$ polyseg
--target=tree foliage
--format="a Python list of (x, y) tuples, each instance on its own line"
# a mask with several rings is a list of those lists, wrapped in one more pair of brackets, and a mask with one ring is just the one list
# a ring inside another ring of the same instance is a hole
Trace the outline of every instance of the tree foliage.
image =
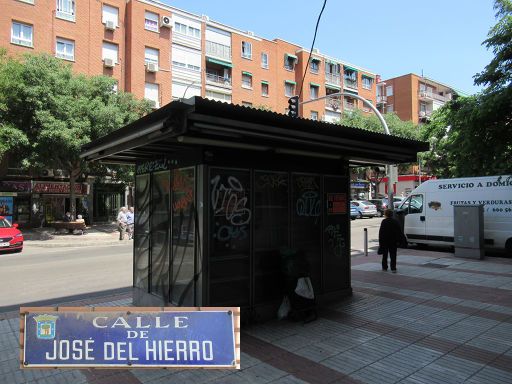
[(430, 141), (432, 150), (424, 156), (433, 173), (443, 177), (466, 177), (486, 175), (512, 174), (512, 4), (511, 0), (495, 0), (498, 22), (490, 31), (488, 37), (483, 43), (488, 48), (492, 48), (495, 56), (482, 73), (475, 75), (475, 84), (488, 86), (480, 93), (467, 97), (460, 97), (446, 104), (439, 110), (434, 113), (432, 121), (422, 129), (423, 138)]
[[(15, 159), (23, 168), (50, 168), (68, 170), (71, 184), (84, 173), (88, 173), (88, 165), (79, 157), (81, 146), (101, 137), (140, 117), (151, 110), (149, 102), (136, 100), (131, 94), (113, 92), (114, 80), (104, 76), (90, 77), (74, 74), (71, 67), (60, 60), (45, 54), (27, 55), (22, 58), (8, 57), (4, 52), (0, 57), (0, 139), (9, 138), (0, 145), (0, 159), (3, 154), (9, 152), (10, 160)], [(95, 167), (96, 172), (107, 168)]]

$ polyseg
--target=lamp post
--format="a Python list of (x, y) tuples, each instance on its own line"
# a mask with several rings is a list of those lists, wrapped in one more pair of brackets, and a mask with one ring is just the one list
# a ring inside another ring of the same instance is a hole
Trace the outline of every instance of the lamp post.
[[(344, 96), (346, 95), (362, 101), (364, 103), (376, 114), (386, 134), (390, 136), (390, 132), (386, 122), (382, 115), (374, 105), (364, 98), (358, 95), (350, 93), (346, 93), (342, 91), (311, 100), (300, 102), (299, 105), (303, 105), (325, 99), (335, 96)], [(386, 165), (387, 182), (389, 209), (394, 210), (393, 195), (393, 184), (391, 179), (392, 173), (392, 165)]]

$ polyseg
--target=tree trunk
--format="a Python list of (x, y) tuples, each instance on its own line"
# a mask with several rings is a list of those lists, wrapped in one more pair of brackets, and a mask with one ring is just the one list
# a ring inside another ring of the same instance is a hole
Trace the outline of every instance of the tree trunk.
[(70, 170), (70, 177), (69, 181), (70, 185), (70, 206), (69, 210), (74, 221), (76, 218), (76, 204), (75, 189), (76, 175), (76, 171), (77, 170), (74, 169)]

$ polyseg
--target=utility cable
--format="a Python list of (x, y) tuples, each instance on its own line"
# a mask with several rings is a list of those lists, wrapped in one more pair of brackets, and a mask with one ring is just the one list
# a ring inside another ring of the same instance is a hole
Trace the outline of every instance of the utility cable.
[(324, 2), (322, 8), (318, 17), (315, 29), (313, 40), (308, 59), (304, 72), (303, 78), (302, 79), (301, 86), (299, 94), (299, 100), (302, 94), (305, 77), (308, 69), (312, 54), (312, 53), (314, 46), (321, 17), (325, 8), (327, 1), (328, 0), (324, 0)]

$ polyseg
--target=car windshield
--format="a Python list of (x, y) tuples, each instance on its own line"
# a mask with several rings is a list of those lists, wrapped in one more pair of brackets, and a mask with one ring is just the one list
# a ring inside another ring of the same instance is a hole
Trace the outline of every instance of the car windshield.
[(11, 224), (7, 219), (3, 218), (5, 219), (0, 219), (0, 228), (10, 228), (11, 226)]

